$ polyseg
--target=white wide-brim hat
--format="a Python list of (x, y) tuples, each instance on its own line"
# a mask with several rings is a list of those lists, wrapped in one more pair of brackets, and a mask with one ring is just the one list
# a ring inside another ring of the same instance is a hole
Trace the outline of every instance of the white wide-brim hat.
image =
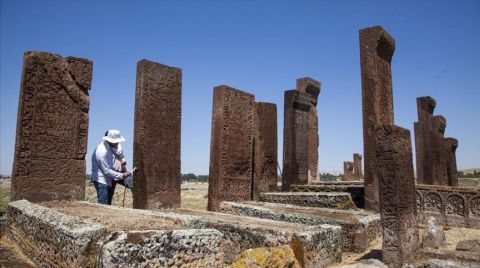
[(120, 135), (120, 131), (119, 130), (111, 129), (112, 130), (108, 130), (107, 135), (101, 138), (111, 143), (119, 143), (125, 141), (125, 139), (124, 137)]

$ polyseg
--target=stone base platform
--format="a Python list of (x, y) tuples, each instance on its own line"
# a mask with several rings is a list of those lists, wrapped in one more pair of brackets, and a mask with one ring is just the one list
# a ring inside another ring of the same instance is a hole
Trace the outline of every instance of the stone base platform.
[(43, 203), (49, 207), (31, 203), (25, 200), (10, 202), (7, 212), (6, 236), (16, 244), (24, 254), (40, 267), (157, 267), (172, 266), (209, 267), (223, 267), (223, 234), (217, 230), (209, 229), (197, 230), (184, 225), (193, 218), (181, 216), (176, 217), (153, 212), (105, 206), (83, 202), (55, 202)]
[(313, 207), (321, 207), (343, 209), (347, 209), (356, 208), (350, 194), (346, 192), (272, 192), (268, 193), (261, 193), (259, 202), (277, 203)]
[(314, 181), (309, 185), (364, 185), (364, 181), (363, 180), (357, 181), (359, 180), (355, 181), (351, 180), (353, 181)]
[(241, 203), (231, 202), (222, 202), (220, 205), (220, 211), (225, 213), (276, 220), (314, 225), (329, 224), (342, 226), (342, 246), (344, 251), (363, 252), (379, 238), (381, 237), (382, 233), (380, 218), (379, 214), (377, 214), (362, 210), (345, 210), (326, 208), (315, 208), (281, 204), (258, 202), (245, 202)]
[(175, 209), (171, 211), (184, 216), (195, 216), (202, 219), (191, 222), (189, 226), (193, 228), (210, 228), (218, 230), (222, 232), (226, 238), (225, 245), (225, 259), (228, 264), (239, 254), (250, 248), (265, 247), (276, 247), (284, 245), (290, 245), (294, 252), (300, 264), (304, 267), (325, 267), (334, 262), (341, 261), (341, 227), (325, 224), (314, 226), (305, 225), (300, 223), (293, 223), (220, 213), (188, 209)]
[[(353, 184), (348, 181), (343, 182), (331, 183), (326, 183), (307, 185), (291, 185), (291, 192), (345, 192), (350, 193), (352, 199), (355, 204), (357, 208), (364, 208), (364, 188), (363, 181), (360, 183), (355, 183)], [(349, 181), (351, 182), (356, 182), (354, 181)]]
[(138, 267), (142, 266), (163, 267), (177, 266), (200, 267), (223, 267), (230, 264), (235, 257), (249, 248), (285, 246), (291, 247), (298, 261), (306, 267), (323, 267), (341, 260), (341, 227), (329, 225), (314, 226), (203, 211), (181, 209), (154, 211), (131, 209), (76, 201), (49, 202), (38, 204), (33, 204), (25, 200), (10, 202), (7, 212), (6, 236), (10, 239), (30, 258), (39, 266), (58, 267)]

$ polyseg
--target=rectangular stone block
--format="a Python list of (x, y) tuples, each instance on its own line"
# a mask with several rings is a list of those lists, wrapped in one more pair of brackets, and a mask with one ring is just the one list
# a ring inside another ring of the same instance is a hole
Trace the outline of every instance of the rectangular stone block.
[(363, 127), (364, 147), (364, 169), (365, 191), (365, 208), (369, 210), (379, 211), (378, 188), (378, 179), (376, 170), (375, 139), (375, 124), (393, 124), (394, 120), (393, 109), (393, 91), (392, 86), (391, 63), (392, 58), (395, 48), (395, 41), (380, 25), (360, 30), (360, 50), (362, 93)]
[(175, 214), (179, 214), (195, 216), (201, 219), (193, 221), (188, 225), (194, 228), (211, 228), (216, 229), (224, 234), (225, 264), (230, 264), (237, 255), (250, 248), (265, 247), (276, 247), (285, 245), (289, 245), (293, 250), (297, 259), (303, 267), (327, 267), (330, 263), (341, 261), (341, 227), (324, 224), (315, 226), (248, 217), (220, 213), (186, 209), (174, 209)]
[(14, 159), (12, 171), (12, 200), (27, 199), (34, 202), (52, 200), (74, 199), (83, 200), (85, 192), (85, 178), (86, 172), (85, 159), (88, 129), (89, 91), (92, 80), (92, 69), (93, 63), (89, 60), (72, 57), (63, 58), (59, 55), (45, 52), (29, 51), (24, 54), (23, 70), (17, 119), (17, 129)]
[(100, 224), (93, 222), (66, 215), (46, 207), (31, 203), (25, 200), (21, 200), (10, 203), (7, 209), (6, 236), (14, 242), (26, 256), (27, 256), (37, 265), (43, 267), (95, 267), (95, 262), (96, 250), (95, 245), (106, 233), (106, 229)]
[(255, 113), (254, 122), (255, 126), (254, 131), (254, 165), (253, 188), (253, 198), (257, 201), (261, 192), (273, 192), (277, 190), (277, 112), (276, 105), (271, 103), (257, 102), (255, 104)]
[(458, 176), (456, 160), (456, 150), (458, 147), (458, 140), (454, 138), (446, 138), (445, 140), (445, 144), (446, 148), (445, 148), (447, 160), (447, 182), (449, 186), (458, 186)]
[(356, 153), (353, 155), (354, 159), (354, 170), (353, 172), (355, 181), (356, 180), (361, 180), (363, 179), (362, 162), (362, 157), (360, 154)]
[(364, 188), (363, 183), (361, 184), (356, 183), (356, 181), (350, 181), (352, 184), (347, 184), (349, 181), (343, 182), (344, 181), (334, 184), (325, 184), (299, 185), (292, 185), (291, 191), (294, 192), (345, 192), (349, 193), (354, 203), (357, 208), (364, 208)]
[(260, 197), (260, 201), (263, 202), (278, 203), (296, 205), (300, 206), (315, 207), (323, 207), (344, 209), (357, 208), (353, 202), (349, 193), (345, 192), (278, 192), (276, 193), (261, 193)]
[(296, 90), (287, 90), (284, 95), (284, 121), (283, 144), (283, 163), (282, 186), (282, 191), (289, 191), (291, 184), (308, 184), (309, 163), (308, 158), (308, 153), (309, 127), (308, 123), (312, 100), (309, 94), (300, 92)]
[(364, 251), (378, 239), (381, 235), (381, 228), (380, 215), (366, 211), (356, 210), (345, 210), (325, 208), (310, 207), (306, 207), (275, 203), (253, 202), (245, 202), (241, 203), (229, 202), (222, 202), (220, 206), (220, 211), (224, 213), (275, 220), (312, 225), (319, 225), (323, 224), (340, 225), (342, 228), (342, 240), (343, 250), (348, 251), (360, 252)]
[(253, 128), (254, 106), (254, 95), (233, 88), (225, 85), (214, 87), (212, 119), (210, 156), (209, 179), (208, 202), (208, 210), (216, 211), (220, 201), (243, 201), (252, 199), (253, 155)]
[(401, 128), (392, 124), (379, 124), (376, 128), (376, 151), (378, 168), (380, 207), (380, 212), (383, 228), (383, 244), (382, 248), (383, 262), (390, 267), (401, 267), (410, 256), (419, 246), (419, 235), (417, 225), (415, 191), (415, 184), (413, 168), (413, 161), (410, 134), (409, 130)]
[(138, 169), (134, 182), (133, 207), (144, 209), (156, 209), (168, 207), (179, 207), (181, 202), (180, 196), (181, 174), (180, 142), (181, 138), (181, 107), (182, 85), (182, 73), (181, 69), (164, 65), (146, 60), (142, 60), (137, 63), (137, 73), (135, 107), (133, 163)]
[(346, 181), (354, 180), (354, 163), (352, 162), (346, 161), (345, 160), (343, 164), (344, 168), (343, 180)]

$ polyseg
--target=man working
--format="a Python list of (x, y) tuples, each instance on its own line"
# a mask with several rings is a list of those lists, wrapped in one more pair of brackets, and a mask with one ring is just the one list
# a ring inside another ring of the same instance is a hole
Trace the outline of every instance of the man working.
[[(115, 167), (116, 160), (119, 156), (118, 147), (119, 143), (125, 141), (125, 138), (120, 135), (120, 131), (112, 129), (108, 131), (106, 136), (102, 137), (104, 141), (97, 146), (92, 155), (92, 171), (91, 180), (94, 184), (97, 192), (98, 203), (111, 205), (115, 187), (117, 181), (119, 181), (130, 176), (130, 172), (118, 172), (123, 168)], [(126, 162), (123, 158), (123, 153), (120, 151), (122, 159), (120, 162), (120, 166), (125, 166)]]

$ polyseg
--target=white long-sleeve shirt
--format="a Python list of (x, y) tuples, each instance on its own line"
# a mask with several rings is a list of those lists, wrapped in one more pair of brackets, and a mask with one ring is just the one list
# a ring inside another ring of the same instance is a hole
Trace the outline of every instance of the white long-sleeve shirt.
[[(92, 155), (92, 168), (91, 181), (96, 181), (106, 185), (111, 186), (113, 180), (119, 180), (123, 179), (123, 173), (116, 171), (114, 166), (115, 162), (115, 155), (112, 150), (108, 142), (104, 141), (97, 146)], [(116, 153), (118, 157), (118, 151), (124, 156), (120, 146)]]

